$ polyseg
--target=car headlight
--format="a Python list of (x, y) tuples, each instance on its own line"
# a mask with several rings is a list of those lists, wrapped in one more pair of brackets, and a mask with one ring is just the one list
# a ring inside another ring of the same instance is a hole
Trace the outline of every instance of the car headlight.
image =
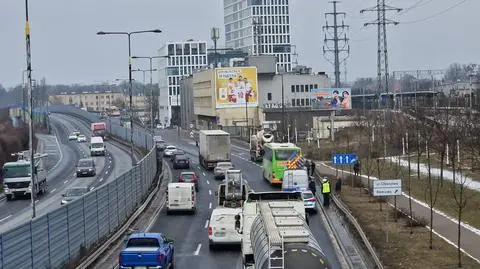
[(94, 170), (90, 168), (89, 171), (93, 171)]

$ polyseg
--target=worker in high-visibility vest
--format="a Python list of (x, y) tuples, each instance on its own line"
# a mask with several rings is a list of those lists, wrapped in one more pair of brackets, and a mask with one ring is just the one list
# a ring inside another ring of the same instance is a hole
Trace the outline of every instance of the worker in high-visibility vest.
[(327, 207), (329, 206), (330, 202), (331, 184), (327, 177), (322, 180), (321, 190), (323, 197), (323, 205)]

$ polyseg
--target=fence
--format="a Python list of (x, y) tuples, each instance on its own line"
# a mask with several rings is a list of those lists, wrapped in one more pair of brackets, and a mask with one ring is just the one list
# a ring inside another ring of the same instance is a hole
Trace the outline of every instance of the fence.
[[(157, 168), (156, 153), (151, 135), (140, 131), (135, 131), (133, 141), (136, 146), (152, 149), (137, 165), (114, 180), (90, 192), (81, 199), (77, 200), (47, 214), (36, 218), (18, 227), (0, 235), (0, 269), (19, 268), (65, 268), (69, 262), (78, 258), (110, 236), (128, 219), (147, 196), (154, 180)], [(68, 106), (52, 106), (49, 111), (73, 115), (91, 122), (99, 122), (99, 116)], [(109, 121), (108, 130), (110, 134), (126, 141), (130, 140), (129, 130), (112, 121)]]

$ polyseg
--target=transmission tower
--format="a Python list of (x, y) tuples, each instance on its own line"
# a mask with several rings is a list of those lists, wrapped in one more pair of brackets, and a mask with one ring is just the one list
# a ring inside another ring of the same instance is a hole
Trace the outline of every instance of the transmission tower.
[[(388, 60), (387, 36), (386, 26), (390, 24), (397, 25), (399, 24), (399, 22), (391, 20), (386, 17), (386, 13), (389, 11), (395, 11), (400, 12), (402, 9), (391, 6), (385, 4), (385, 0), (377, 0), (377, 5), (373, 7), (366, 9), (361, 10), (360, 13), (369, 12), (377, 12), (377, 19), (374, 21), (365, 23), (364, 26), (377, 25), (377, 91), (379, 99), (383, 90), (387, 93), (389, 92), (389, 83)], [(383, 83), (382, 78), (385, 78)]]
[(253, 55), (261, 55), (263, 51), (262, 50), (262, 26), (261, 17), (254, 17), (252, 22), (253, 28), (254, 41), (255, 47)]
[[(337, 12), (337, 3), (340, 1), (330, 1), (333, 5), (333, 12), (329, 13), (325, 13), (326, 25), (322, 27), (325, 33), (324, 44), (323, 50), (324, 56), (327, 60), (333, 63), (335, 69), (334, 73), (335, 79), (335, 88), (341, 87), (340, 78), (340, 64), (346, 60), (350, 52), (349, 40), (346, 36), (345, 30), (348, 30), (349, 26), (345, 24), (343, 18), (340, 26), (338, 20), (338, 16), (346, 17), (346, 12)], [(335, 60), (331, 61), (327, 55), (332, 52)], [(329, 25), (329, 16), (333, 16), (333, 25)], [(330, 47), (333, 41), (333, 49)]]

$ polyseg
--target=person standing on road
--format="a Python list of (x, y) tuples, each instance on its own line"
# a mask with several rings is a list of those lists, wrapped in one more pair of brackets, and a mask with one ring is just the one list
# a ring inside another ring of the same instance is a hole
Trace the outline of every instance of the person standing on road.
[(314, 176), (315, 170), (315, 163), (312, 159), (310, 162), (311, 162), (311, 166), (310, 170), (311, 172), (311, 176)]
[(324, 178), (322, 182), (322, 189), (321, 189), (323, 197), (323, 205), (327, 207), (329, 206), (330, 202), (331, 185), (328, 179), (329, 178)]
[(342, 180), (339, 176), (336, 181), (335, 188), (335, 193), (338, 195), (340, 195), (341, 191), (342, 184)]
[(353, 169), (354, 169), (355, 176), (359, 176), (361, 167), (360, 166), (360, 162), (357, 160), (354, 165)]
[(316, 185), (314, 180), (311, 176), (309, 179), (308, 187), (309, 189), (316, 198)]

